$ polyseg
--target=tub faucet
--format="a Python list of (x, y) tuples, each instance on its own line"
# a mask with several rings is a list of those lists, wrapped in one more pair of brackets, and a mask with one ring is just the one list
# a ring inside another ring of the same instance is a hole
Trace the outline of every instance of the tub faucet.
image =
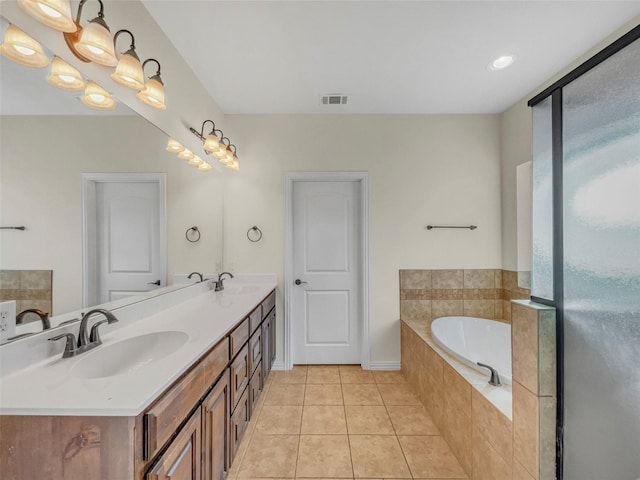
[(195, 275), (199, 276), (199, 282), (202, 282), (203, 280), (203, 275), (201, 273), (197, 272), (192, 272), (192, 273), (188, 275), (188, 279), (190, 279)]
[(223, 275), (228, 275), (230, 279), (235, 277), (229, 272), (223, 272), (219, 274), (217, 282), (215, 282), (215, 291), (220, 291), (224, 290), (223, 278)]
[(488, 383), (493, 386), (501, 386), (502, 384), (497, 370), (490, 366), (477, 361), (477, 365), (489, 369), (491, 373), (491, 377)]
[(21, 324), (24, 316), (29, 313), (34, 313), (39, 316), (43, 326), (43, 331), (51, 328), (49, 317), (49, 314), (39, 309), (26, 309), (18, 314), (16, 317), (16, 324)]

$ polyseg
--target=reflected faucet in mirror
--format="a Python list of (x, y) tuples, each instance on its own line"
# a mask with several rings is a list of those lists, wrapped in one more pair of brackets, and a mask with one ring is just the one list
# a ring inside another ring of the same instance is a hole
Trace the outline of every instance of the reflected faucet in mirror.
[(189, 280), (190, 279), (195, 275), (199, 276), (199, 282), (202, 282), (204, 279), (202, 274), (198, 272), (192, 272), (192, 273), (188, 275)]
[[(98, 329), (100, 325), (106, 323), (111, 324), (119, 321), (110, 311), (103, 309), (93, 309), (83, 315), (80, 324), (77, 343), (74, 335), (70, 333), (63, 334), (47, 339), (50, 341), (55, 341), (65, 338), (66, 342), (62, 358), (66, 358), (73, 357), (92, 349), (102, 344)], [(88, 320), (95, 314), (101, 314), (105, 316), (105, 319), (95, 323), (91, 329), (90, 334), (87, 331)]]
[(16, 317), (16, 324), (20, 324), (24, 323), (23, 319), (27, 314), (32, 313), (38, 315), (41, 321), (43, 326), (43, 330), (47, 330), (51, 328), (49, 317), (49, 313), (43, 311), (39, 309), (26, 309), (18, 314)]

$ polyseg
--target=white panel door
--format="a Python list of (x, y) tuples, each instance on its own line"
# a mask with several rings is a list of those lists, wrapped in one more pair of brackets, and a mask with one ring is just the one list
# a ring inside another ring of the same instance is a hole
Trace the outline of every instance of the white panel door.
[(97, 255), (97, 290), (99, 303), (108, 302), (157, 288), (163, 283), (161, 278), (159, 202), (159, 184), (150, 182), (131, 182), (113, 183), (96, 183), (96, 199), (97, 215), (96, 219)]
[(359, 364), (361, 359), (360, 348), (360, 296), (361, 280), (358, 250), (361, 219), (359, 209), (360, 183), (351, 181), (294, 181), (293, 186), (293, 273), (295, 280), (292, 291), (293, 362), (297, 364)]

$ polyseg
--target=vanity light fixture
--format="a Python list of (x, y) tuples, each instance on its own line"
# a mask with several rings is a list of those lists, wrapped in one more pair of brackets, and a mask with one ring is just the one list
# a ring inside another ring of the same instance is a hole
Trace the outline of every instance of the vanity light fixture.
[(170, 137), (168, 140), (166, 150), (173, 153), (179, 153), (185, 150), (185, 147), (178, 142), (174, 139)]
[(191, 160), (195, 156), (192, 151), (189, 151), (191, 150), (185, 148), (185, 149), (178, 154), (178, 158), (182, 160)]
[(496, 58), (489, 65), (490, 70), (501, 70), (506, 68), (510, 66), (514, 63), (516, 59), (516, 55), (503, 55)]
[(208, 163), (203, 161), (203, 163), (202, 163), (197, 167), (199, 171), (210, 171), (213, 167)]
[(129, 50), (125, 51), (118, 62), (115, 72), (111, 74), (111, 78), (117, 83), (126, 87), (139, 91), (145, 89), (143, 69), (139, 58), (135, 51), (135, 40), (133, 34), (128, 30), (123, 29), (115, 33), (113, 42), (115, 46), (119, 34), (126, 33), (131, 37), (131, 42)]
[(239, 170), (239, 161), (236, 154), (236, 146), (232, 144), (228, 147), (229, 152), (226, 159), (227, 160), (226, 165), (226, 167), (232, 170), (237, 171)]
[(76, 32), (65, 32), (64, 37), (67, 44), (74, 55), (82, 61), (87, 62), (94, 62), (101, 65), (108, 66), (115, 66), (119, 63), (115, 54), (114, 43), (108, 26), (104, 20), (104, 8), (102, 0), (97, 0), (100, 5), (98, 16), (91, 20), (87, 26), (83, 28), (80, 25), (81, 14), (84, 6), (87, 0), (81, 0), (78, 7), (77, 15), (75, 21), (77, 28)]
[(58, 88), (70, 91), (82, 91), (85, 87), (85, 82), (79, 71), (57, 56), (54, 56), (51, 66), (50, 74), (47, 78), (48, 83)]
[[(222, 131), (215, 128), (215, 123), (211, 120), (205, 120), (199, 133), (193, 126), (188, 129), (203, 142), (203, 147), (206, 153), (218, 159), (224, 165), (233, 170), (239, 170), (239, 163), (236, 151), (236, 146), (230, 143), (229, 138), (225, 137)], [(204, 130), (207, 123), (212, 123), (212, 130), (205, 138), (204, 134)], [(201, 170), (212, 168), (209, 164), (209, 167), (204, 166)], [(218, 131), (220, 135), (218, 136)]]
[(0, 47), (0, 53), (11, 60), (23, 65), (33, 67), (46, 67), (49, 63), (49, 58), (45, 55), (41, 45), (37, 41), (15, 26), (10, 24), (5, 33), (4, 42)]
[(91, 108), (101, 110), (110, 110), (115, 108), (115, 101), (111, 98), (111, 94), (94, 82), (90, 80), (87, 84), (82, 100), (83, 103)]
[(40, 22), (56, 30), (63, 32), (75, 32), (77, 27), (73, 20), (71, 13), (71, 9), (69, 0), (18, 0), (18, 5), (28, 14)]
[[(222, 137), (222, 130), (216, 129), (215, 124), (212, 120), (205, 120), (202, 125), (202, 127), (199, 135), (201, 139), (204, 138), (204, 142), (203, 149), (210, 154), (212, 154), (220, 149), (220, 140), (215, 132), (220, 132)], [(204, 134), (204, 126), (208, 123), (212, 123), (212, 129), (205, 139)]]

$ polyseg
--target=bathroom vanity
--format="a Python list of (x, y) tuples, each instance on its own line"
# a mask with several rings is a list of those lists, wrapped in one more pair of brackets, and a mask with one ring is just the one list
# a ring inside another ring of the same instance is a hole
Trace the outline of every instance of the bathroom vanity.
[(201, 290), (191, 298), (161, 310), (109, 334), (109, 326), (103, 326), (104, 344), (93, 351), (74, 358), (53, 357), (2, 377), (0, 400), (0, 471), (4, 480), (53, 479), (149, 480), (154, 479), (204, 480), (225, 478), (272, 366), (275, 355), (275, 281), (252, 284), (235, 284), (220, 292)]

